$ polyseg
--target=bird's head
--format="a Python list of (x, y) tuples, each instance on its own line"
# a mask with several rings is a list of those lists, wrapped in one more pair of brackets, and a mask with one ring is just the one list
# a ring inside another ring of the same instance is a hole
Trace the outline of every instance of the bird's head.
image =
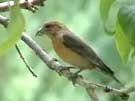
[(36, 36), (39, 36), (46, 35), (51, 38), (55, 37), (55, 36), (60, 33), (58, 32), (65, 28), (67, 27), (65, 26), (61, 23), (56, 21), (50, 21), (52, 22), (48, 22), (43, 25), (38, 31), (36, 34)]

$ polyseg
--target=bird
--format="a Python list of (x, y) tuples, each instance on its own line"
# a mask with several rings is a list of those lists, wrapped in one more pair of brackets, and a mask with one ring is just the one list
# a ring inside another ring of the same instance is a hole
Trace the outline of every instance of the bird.
[(53, 45), (53, 47), (57, 55), (65, 62), (71, 65), (74, 65), (72, 66), (81, 70), (79, 71), (87, 70), (98, 69), (112, 78), (117, 82), (121, 84), (121, 82), (115, 77), (114, 72), (111, 68), (104, 63), (97, 54), (90, 46), (90, 45), (81, 38), (80, 38), (71, 31), (67, 26), (62, 23), (58, 21), (50, 21), (45, 23), (44, 23), (37, 32), (36, 35), (37, 36), (47, 35), (51, 40)]

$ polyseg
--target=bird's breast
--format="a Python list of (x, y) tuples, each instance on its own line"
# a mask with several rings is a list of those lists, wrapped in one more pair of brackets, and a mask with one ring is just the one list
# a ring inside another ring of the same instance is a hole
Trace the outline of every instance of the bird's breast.
[(69, 48), (64, 45), (61, 39), (57, 40), (59, 39), (55, 39), (54, 41), (53, 39), (53, 46), (56, 52), (59, 56), (60, 57), (66, 62), (72, 65), (77, 66), (82, 69), (91, 69), (92, 68), (89, 62), (90, 61), (88, 61), (83, 57), (81, 56), (77, 53), (76, 53)]

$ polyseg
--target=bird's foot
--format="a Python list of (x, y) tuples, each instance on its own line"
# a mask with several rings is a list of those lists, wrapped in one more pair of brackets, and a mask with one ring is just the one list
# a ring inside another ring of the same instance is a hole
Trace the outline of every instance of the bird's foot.
[[(61, 76), (63, 71), (71, 71), (69, 70), (76, 67), (70, 66), (61, 66), (58, 71), (59, 75)], [(56, 58), (52, 58), (55, 59), (53, 60), (57, 62), (58, 60)]]
[[(72, 81), (73, 85), (75, 85), (77, 79), (79, 78), (83, 78), (81, 74), (80, 76), (79, 73), (83, 70), (80, 69), (74, 73), (70, 73), (70, 76), (67, 78)], [(59, 68), (58, 71), (57, 71), (60, 76), (62, 75), (64, 71), (66, 72), (67, 71), (71, 71), (69, 70), (75, 67), (69, 66), (63, 66)]]
[(57, 71), (60, 76), (62, 75), (64, 71), (68, 71), (71, 70), (67, 67), (63, 66), (61, 66)]
[(83, 78), (81, 74), (80, 76), (79, 74), (81, 71), (81, 69), (77, 71), (78, 72), (73, 73), (69, 76), (69, 80), (71, 80), (73, 84), (74, 86), (75, 84), (77, 79), (79, 78)]

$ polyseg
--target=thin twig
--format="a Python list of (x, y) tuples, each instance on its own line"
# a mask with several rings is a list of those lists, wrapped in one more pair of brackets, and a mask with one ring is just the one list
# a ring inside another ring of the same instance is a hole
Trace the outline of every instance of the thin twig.
[(22, 54), (18, 46), (17, 45), (16, 43), (15, 46), (15, 47), (20, 57), (25, 64), (28, 69), (33, 76), (36, 77), (38, 76), (35, 74), (30, 66), (26, 61), (26, 60)]

